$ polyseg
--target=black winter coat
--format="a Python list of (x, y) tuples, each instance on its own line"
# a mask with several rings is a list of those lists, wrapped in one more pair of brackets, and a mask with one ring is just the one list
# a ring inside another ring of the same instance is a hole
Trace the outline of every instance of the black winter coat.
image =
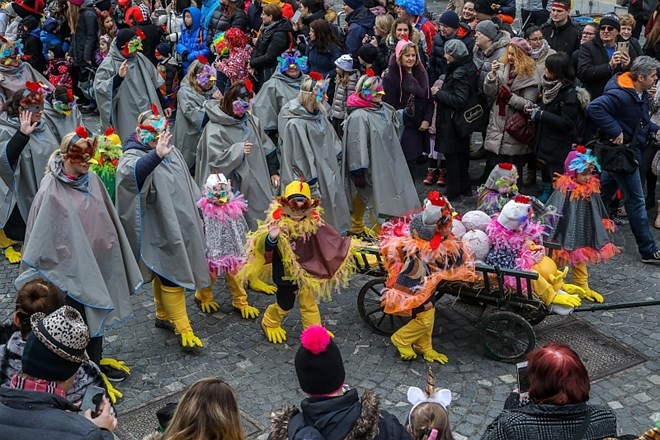
[(563, 52), (570, 55), (580, 47), (580, 31), (569, 18), (566, 24), (558, 27), (553, 24), (552, 22), (544, 24), (541, 29), (544, 39), (548, 42), (549, 46), (557, 52)]
[(70, 52), (75, 66), (85, 66), (87, 62), (94, 63), (94, 56), (98, 43), (98, 21), (96, 12), (93, 7), (83, 7), (81, 10), (76, 32), (71, 35), (71, 43)]
[(435, 36), (428, 65), (429, 79), (430, 84), (432, 84), (439, 79), (441, 75), (445, 74), (447, 64), (444, 55), (444, 47), (447, 40), (456, 38), (462, 41), (468, 49), (469, 55), (471, 58), (475, 42), (471, 30), (468, 25), (464, 23), (460, 23), (460, 25), (453, 37), (449, 38), (445, 38), (439, 33)]
[(237, 9), (231, 17), (227, 17), (223, 15), (223, 5), (221, 4), (214, 10), (210, 18), (209, 27), (207, 34), (207, 45), (210, 46), (212, 44), (213, 40), (218, 33), (226, 31), (231, 28), (237, 28), (244, 32), (248, 33), (248, 17), (243, 10), (243, 2), (237, 2)]
[(469, 98), (477, 93), (479, 87), (478, 82), (479, 75), (471, 56), (467, 56), (447, 65), (443, 87), (433, 96), (437, 104), (436, 127), (436, 137), (435, 150), (442, 153), (455, 154), (469, 152), (469, 137), (461, 138), (456, 132), (452, 119), (466, 109)]
[(43, 43), (39, 37), (30, 32), (25, 34), (22, 38), (24, 46), (23, 50), (24, 52), (24, 61), (28, 62), (34, 69), (43, 74), (47, 68), (47, 62), (43, 52)]
[(255, 76), (258, 82), (262, 84), (270, 78), (275, 71), (277, 64), (277, 58), (288, 49), (292, 40), (292, 26), (289, 20), (283, 18), (273, 26), (263, 31), (257, 41), (251, 56), (250, 65), (255, 71)]
[(155, 50), (157, 45), (160, 44), (162, 36), (162, 30), (160, 28), (149, 21), (136, 24), (135, 28), (141, 30), (145, 34), (146, 38), (142, 42), (142, 46), (143, 48), (141, 52), (152, 62), (155, 67), (158, 63), (158, 60), (155, 55)]
[(576, 138), (576, 124), (583, 119), (580, 115), (582, 111), (577, 96), (575, 84), (570, 83), (563, 86), (554, 100), (548, 104), (541, 103), (540, 107), (542, 111), (540, 118), (536, 125), (536, 154), (538, 159), (554, 164), (562, 164), (571, 150), (572, 145)]
[(249, 30), (256, 32), (261, 28), (262, 22), (261, 16), (262, 10), (262, 4), (255, 1), (253, 1), (248, 8), (247, 14), (248, 26)]
[[(577, 75), (580, 80), (589, 93), (592, 100), (602, 95), (606, 84), (615, 74), (627, 71), (636, 57), (643, 54), (638, 53), (635, 45), (630, 43), (629, 48), (630, 64), (626, 69), (618, 65), (613, 71), (609, 65), (609, 58), (606, 50), (598, 35), (594, 39), (581, 45), (578, 57), (578, 68)], [(623, 42), (623, 38), (619, 35), (616, 42)]]

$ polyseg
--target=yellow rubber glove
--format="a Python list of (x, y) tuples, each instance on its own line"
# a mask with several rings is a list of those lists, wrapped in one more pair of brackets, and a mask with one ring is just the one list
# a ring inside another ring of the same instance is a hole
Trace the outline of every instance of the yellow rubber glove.
[(573, 308), (581, 306), (581, 301), (579, 297), (573, 295), (565, 294), (557, 294), (553, 300), (552, 299), (552, 304)]
[(252, 290), (264, 293), (270, 295), (275, 294), (278, 288), (274, 285), (269, 284), (261, 280), (256, 276), (249, 278), (249, 286)]
[(284, 343), (286, 339), (286, 331), (281, 327), (269, 328), (271, 327), (263, 327), (265, 335), (269, 342), (276, 344)]
[(181, 333), (181, 343), (184, 348), (188, 347), (193, 348), (196, 346), (203, 347), (202, 341), (196, 336), (192, 330)]
[(334, 339), (335, 336), (334, 333), (326, 329), (326, 331), (330, 337), (330, 338)]
[(416, 359), (417, 355), (413, 349), (411, 349), (413, 348), (409, 346), (407, 347), (396, 347), (399, 353), (401, 359), (407, 361)]
[(428, 362), (438, 362), (441, 364), (445, 364), (449, 361), (447, 356), (432, 349), (431, 350), (427, 350), (423, 355), (424, 359)]
[(99, 365), (103, 366), (107, 366), (116, 370), (118, 370), (130, 375), (131, 371), (129, 367), (123, 361), (119, 361), (115, 359), (111, 358), (104, 358), (99, 361)]
[(199, 289), (195, 292), (195, 299), (203, 313), (211, 314), (217, 312), (220, 308), (219, 304), (214, 300), (211, 286), (207, 288)]
[(585, 291), (586, 290), (581, 287), (574, 284), (565, 283), (562, 287), (562, 291), (563, 290), (567, 293), (580, 296), (585, 297), (586, 293)]
[(585, 294), (582, 296), (586, 299), (593, 302), (602, 303), (604, 302), (604, 298), (600, 293), (589, 288), (585, 289), (584, 288)]
[(9, 263), (14, 264), (20, 263), (22, 255), (21, 252), (17, 251), (12, 247), (10, 246), (5, 249), (4, 254), (7, 259)]
[(101, 373), (101, 376), (109, 398), (112, 404), (116, 404), (117, 400), (123, 397), (123, 394), (115, 388), (114, 387), (105, 374)]
[(255, 307), (248, 305), (239, 309), (242, 317), (244, 319), (256, 319), (260, 314), (259, 310)]

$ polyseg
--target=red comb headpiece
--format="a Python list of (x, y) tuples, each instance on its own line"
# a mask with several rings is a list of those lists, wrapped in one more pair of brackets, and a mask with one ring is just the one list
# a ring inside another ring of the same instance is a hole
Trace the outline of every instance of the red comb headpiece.
[(529, 197), (523, 195), (519, 195), (515, 197), (514, 200), (516, 203), (529, 204), (530, 202), (530, 201)]
[(312, 73), (311, 71), (309, 75), (313, 80), (318, 81), (319, 81), (323, 79), (323, 75), (321, 73), (314, 71)]
[(145, 40), (146, 39), (146, 35), (144, 33), (141, 29), (136, 29), (136, 34), (141, 40)]
[(208, 62), (207, 58), (202, 55), (199, 55), (197, 58), (197, 60), (204, 64), (208, 64)]
[(104, 135), (107, 137), (115, 133), (115, 132), (114, 128), (110, 127), (105, 130)]
[(79, 137), (83, 138), (87, 138), (89, 137), (89, 133), (84, 126), (80, 125), (81, 126), (76, 127), (75, 132)]
[(67, 89), (67, 97), (69, 100), (69, 102), (73, 102), (75, 99), (75, 95), (74, 97), (73, 90), (71, 89)]
[(427, 199), (430, 201), (432, 205), (437, 206), (445, 206), (446, 202), (446, 200), (442, 197), (438, 191), (432, 191), (427, 195)]
[(25, 86), (29, 91), (34, 92), (40, 92), (42, 88), (41, 89), (41, 85), (37, 82), (31, 81), (27, 81), (25, 84)]
[(154, 103), (152, 103), (151, 106), (151, 111), (155, 117), (160, 115), (159, 112), (157, 105)]
[(253, 93), (254, 87), (252, 82), (250, 79), (246, 79), (244, 82), (244, 84), (246, 88), (249, 93)]
[(370, 77), (374, 77), (375, 76), (375, 72), (371, 68), (367, 68), (365, 74), (366, 72), (366, 75)]
[(575, 151), (578, 153), (583, 154), (587, 153), (586, 152), (586, 148), (582, 145), (578, 145), (580, 146), (577, 146)]
[(504, 163), (500, 163), (498, 164), (499, 168), (506, 170), (512, 170), (513, 166), (511, 163), (505, 162)]

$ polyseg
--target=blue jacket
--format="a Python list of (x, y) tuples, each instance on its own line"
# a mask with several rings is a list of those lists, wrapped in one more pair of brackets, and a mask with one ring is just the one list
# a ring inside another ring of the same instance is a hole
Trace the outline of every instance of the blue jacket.
[(53, 47), (57, 46), (61, 47), (64, 53), (68, 52), (70, 46), (67, 41), (62, 41), (57, 34), (52, 33), (41, 30), (39, 36), (39, 37), (42, 42), (43, 46), (43, 50), (45, 58), (48, 59), (48, 50)]
[(308, 58), (308, 63), (311, 71), (315, 71), (331, 78), (336, 77), (336, 68), (334, 61), (342, 55), (342, 51), (338, 46), (334, 45), (326, 52), (321, 52), (316, 49), (314, 43), (307, 45), (306, 54)]
[(634, 88), (630, 72), (625, 72), (617, 75), (610, 80), (605, 87), (604, 94), (593, 100), (587, 107), (587, 113), (601, 133), (601, 137), (608, 139), (615, 138), (623, 132), (624, 138), (624, 143), (629, 143), (640, 120), (642, 124), (638, 132), (635, 148), (637, 159), (641, 162), (642, 152), (646, 145), (649, 132), (656, 132), (660, 130), (659, 126), (650, 121), (648, 102), (649, 102), (648, 92), (643, 92), (641, 98)]
[(375, 22), (375, 16), (370, 10), (365, 7), (360, 7), (347, 15), (346, 20), (348, 27), (345, 37), (345, 52), (351, 55), (354, 61), (354, 66), (358, 65), (358, 50), (363, 45), (362, 41), (365, 35), (373, 35), (373, 29)]
[[(201, 20), (202, 14), (199, 8), (191, 7), (183, 10), (184, 21), (181, 27), (181, 32), (176, 49), (178, 54), (182, 56), (184, 73), (186, 74), (189, 65), (200, 55), (209, 58), (212, 53), (206, 45), (207, 31), (201, 27)], [(192, 17), (192, 25), (186, 28), (185, 21), (185, 15), (188, 11)], [(182, 55), (187, 52), (186, 57)]]
[(210, 21), (214, 11), (220, 4), (220, 0), (203, 0), (201, 7), (201, 24), (204, 29), (209, 29)]

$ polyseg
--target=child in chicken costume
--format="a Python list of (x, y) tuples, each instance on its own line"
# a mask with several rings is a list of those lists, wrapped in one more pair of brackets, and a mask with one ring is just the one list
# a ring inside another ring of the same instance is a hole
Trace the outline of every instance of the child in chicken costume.
[(586, 264), (595, 264), (606, 260), (619, 253), (619, 249), (611, 242), (611, 234), (615, 229), (615, 224), (608, 216), (607, 211), (600, 196), (600, 188), (599, 179), (593, 174), (601, 168), (591, 151), (579, 145), (575, 150), (569, 153), (564, 164), (565, 173), (557, 178), (555, 190), (548, 201), (548, 206), (553, 206), (563, 214), (550, 239), (561, 245), (561, 249), (553, 253), (553, 259), (560, 264), (568, 264), (572, 266), (572, 283), (584, 289), (587, 299), (603, 303), (603, 296), (589, 287)]
[(267, 339), (273, 343), (283, 343), (286, 339), (286, 332), (280, 325), (298, 298), (303, 328), (322, 324), (316, 297), (329, 300), (333, 290), (347, 285), (350, 277), (356, 270), (354, 257), (356, 249), (350, 238), (341, 236), (330, 226), (323, 222), (319, 199), (312, 199), (310, 186), (302, 181), (294, 181), (286, 186), (283, 196), (277, 198), (271, 205), (267, 214), (267, 222), (259, 225), (257, 231), (248, 235), (247, 262), (237, 277), (243, 281), (250, 279), (255, 272), (261, 270), (264, 262), (272, 262), (272, 278), (277, 287), (276, 295), (277, 301), (266, 309), (261, 325)]
[(212, 313), (219, 310), (219, 305), (214, 299), (212, 288), (219, 275), (225, 274), (230, 293), (232, 297), (232, 305), (235, 310), (239, 311), (244, 319), (253, 319), (259, 316), (259, 311), (254, 307), (248, 304), (246, 291), (242, 284), (237, 281), (236, 274), (245, 262), (245, 255), (246, 235), (249, 229), (243, 214), (247, 211), (247, 203), (242, 194), (231, 192), (231, 183), (222, 173), (209, 175), (203, 190), (203, 195), (197, 203), (203, 218), (206, 244), (206, 252), (212, 284), (207, 287), (198, 289), (195, 293), (195, 301), (204, 313)]
[(436, 191), (428, 194), (423, 210), (408, 220), (402, 220), (385, 223), (380, 238), (380, 251), (384, 259), (388, 275), (382, 297), (382, 303), (385, 313), (408, 316), (413, 316), (412, 320), (392, 335), (391, 340), (403, 360), (414, 360), (419, 352), (427, 362), (437, 361), (443, 364), (448, 360), (445, 355), (434, 350), (432, 344), (432, 335), (435, 317), (434, 294), (437, 285), (442, 281), (459, 281), (472, 282), (476, 279), (473, 258), (463, 246), (462, 241), (452, 234), (452, 207), (448, 201)]
[(90, 163), (90, 169), (97, 174), (103, 183), (113, 203), (115, 199), (116, 171), (119, 160), (123, 153), (121, 140), (115, 132), (113, 128), (108, 128), (103, 135), (98, 137), (98, 149), (94, 157)]

